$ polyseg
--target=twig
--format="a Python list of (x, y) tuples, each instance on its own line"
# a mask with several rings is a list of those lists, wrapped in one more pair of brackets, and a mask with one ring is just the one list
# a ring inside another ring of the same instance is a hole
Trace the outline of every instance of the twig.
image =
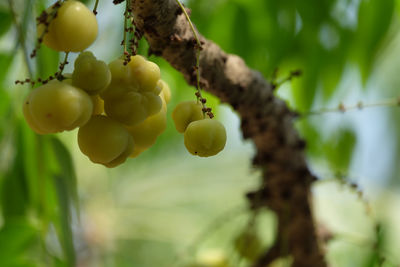
[(202, 106), (203, 115), (204, 119), (206, 114), (211, 118), (215, 117), (214, 116), (211, 111), (211, 108), (207, 108), (205, 102), (206, 104), (206, 99), (202, 97), (201, 91), (200, 80), (200, 54), (202, 49), (202, 45), (200, 40), (189, 16), (181, 2), (178, 0), (176, 0), (176, 2), (180, 7), (184, 14), (189, 24), (194, 36), (196, 43), (195, 47), (196, 53), (196, 64), (195, 68), (196, 74), (196, 91), (197, 89), (196, 95), (198, 104), (200, 102)]

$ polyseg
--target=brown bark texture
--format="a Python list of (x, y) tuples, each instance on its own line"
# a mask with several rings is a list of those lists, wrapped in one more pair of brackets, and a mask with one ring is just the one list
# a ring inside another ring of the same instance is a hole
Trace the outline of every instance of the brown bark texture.
[[(296, 114), (289, 110), (285, 102), (274, 96), (274, 89), (271, 83), (267, 82), (259, 72), (249, 69), (241, 58), (235, 55), (225, 53), (216, 44), (199, 34), (202, 45), (200, 60), (201, 83), (204, 89), (215, 95), (223, 102), (230, 104), (237, 112), (241, 118), (241, 130), (245, 139), (252, 139), (257, 150), (253, 160), (254, 165), (262, 169), (263, 173), (263, 181), (259, 189), (247, 195), (252, 208), (266, 207), (275, 212), (277, 216), (278, 226), (275, 244), (253, 264), (253, 267), (267, 266), (277, 258), (289, 256), (293, 259), (292, 266), (301, 267), (313, 267), (326, 266), (323, 254), (318, 244), (310, 203), (310, 186), (315, 179), (308, 169), (304, 154), (305, 143), (299, 136), (293, 124)], [(183, 74), (188, 83), (192, 85), (196, 85), (196, 75), (194, 67), (196, 62), (196, 51), (194, 37), (189, 24), (180, 8), (174, 0), (130, 0), (137, 27), (142, 31), (150, 46), (149, 52), (165, 59), (175, 68)]]

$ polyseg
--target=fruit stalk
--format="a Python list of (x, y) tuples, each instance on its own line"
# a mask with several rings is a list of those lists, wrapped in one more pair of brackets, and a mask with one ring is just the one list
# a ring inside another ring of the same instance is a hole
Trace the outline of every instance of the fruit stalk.
[[(205, 103), (205, 99), (203, 98), (201, 93), (200, 76), (200, 54), (202, 49), (202, 45), (197, 34), (197, 33), (189, 16), (181, 2), (178, 0), (176, 0), (177, 5), (178, 4), (186, 18), (188, 22), (193, 35), (196, 42), (195, 48), (196, 56), (196, 63), (195, 67), (196, 75), (196, 86), (197, 94), (196, 92), (197, 102), (201, 103), (202, 107), (203, 115), (204, 119), (207, 112), (207, 108)], [(213, 117), (211, 111), (207, 115), (211, 118)]]

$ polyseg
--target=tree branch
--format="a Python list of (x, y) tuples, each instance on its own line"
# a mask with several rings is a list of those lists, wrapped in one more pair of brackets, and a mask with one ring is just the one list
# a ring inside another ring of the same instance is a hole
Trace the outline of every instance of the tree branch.
[[(276, 244), (287, 244), (287, 250), (282, 250), (277, 254), (275, 245), (272, 251), (268, 251), (252, 267), (260, 267), (270, 260), (271, 256), (278, 257), (291, 255), (293, 259), (293, 266), (326, 266), (322, 253), (319, 247), (309, 201), (311, 184), (315, 179), (310, 172), (307, 166), (304, 155), (305, 142), (301, 140), (293, 125), (293, 121), (296, 116), (294, 112), (290, 111), (284, 102), (274, 96), (272, 85), (265, 80), (260, 73), (249, 69), (240, 57), (225, 53), (214, 43), (206, 39), (199, 34), (203, 47), (200, 58), (201, 80), (204, 89), (219, 97), (222, 102), (229, 103), (239, 114), (241, 118), (241, 128), (245, 139), (251, 138), (256, 145), (257, 151), (252, 163), (263, 170), (263, 182), (260, 189), (247, 195), (253, 208), (266, 207), (275, 211), (278, 219), (279, 228)], [(149, 53), (164, 57), (171, 65), (183, 74), (188, 83), (192, 85), (196, 85), (196, 76), (194, 68), (196, 60), (196, 54), (194, 38), (189, 25), (182, 11), (174, 0), (131, 0), (135, 21), (138, 28), (143, 31), (150, 47)]]

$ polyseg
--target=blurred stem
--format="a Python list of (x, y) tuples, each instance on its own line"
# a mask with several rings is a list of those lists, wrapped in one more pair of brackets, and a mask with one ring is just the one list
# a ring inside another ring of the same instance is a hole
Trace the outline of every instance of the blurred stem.
[(342, 102), (335, 108), (323, 108), (319, 110), (317, 110), (306, 112), (300, 115), (301, 118), (305, 118), (309, 116), (316, 115), (322, 115), (326, 113), (330, 113), (339, 112), (344, 113), (348, 111), (355, 110), (361, 110), (365, 108), (383, 107), (387, 107), (400, 106), (400, 97), (397, 97), (399, 98), (385, 100), (378, 102), (365, 104), (361, 101), (354, 105), (345, 106)]
[(196, 52), (196, 67), (195, 65), (196, 71), (196, 88), (197, 92), (196, 96), (197, 98), (197, 102), (202, 104), (203, 112), (203, 116), (205, 119), (206, 110), (207, 108), (204, 102), (200, 101), (203, 99), (201, 92), (200, 81), (200, 56), (201, 48), (202, 46), (196, 31), (192, 22), (189, 16), (181, 2), (178, 0), (176, 0), (176, 2), (180, 7), (184, 14), (189, 24), (194, 36), (196, 43), (197, 44), (195, 48)]
[(14, 5), (13, 0), (8, 0), (8, 4), (12, 15), (13, 22), (17, 30), (18, 37), (18, 41), (21, 45), (23, 52), (24, 57), (24, 61), (28, 71), (29, 78), (32, 79), (33, 77), (33, 71), (31, 65), (30, 67), (29, 58), (29, 54), (26, 46), (24, 33), (23, 33), (21, 25), (17, 20), (17, 16)]

